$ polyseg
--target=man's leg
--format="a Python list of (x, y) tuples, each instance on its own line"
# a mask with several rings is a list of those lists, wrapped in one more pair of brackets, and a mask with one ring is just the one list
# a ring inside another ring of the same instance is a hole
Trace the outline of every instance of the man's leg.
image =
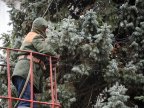
[[(22, 90), (25, 83), (25, 79), (24, 79), (20, 77), (15, 77), (14, 80), (14, 84), (17, 90), (18, 94), (18, 96), (19, 96)], [(30, 84), (29, 81), (22, 96), (23, 99), (30, 100), (31, 99), (30, 96), (31, 96), (30, 93), (31, 95), (30, 90)], [(30, 106), (30, 102), (23, 101), (19, 101), (18, 108), (29, 108)], [(35, 103), (33, 108), (37, 108), (37, 106)], [(35, 100), (35, 95), (33, 99)]]

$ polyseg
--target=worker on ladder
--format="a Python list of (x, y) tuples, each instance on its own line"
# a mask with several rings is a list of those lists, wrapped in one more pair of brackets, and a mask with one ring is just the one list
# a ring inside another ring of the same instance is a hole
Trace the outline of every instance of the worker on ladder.
[[(27, 34), (20, 48), (20, 50), (27, 50), (35, 52), (43, 53), (44, 54), (48, 54), (53, 56), (57, 56), (57, 53), (52, 49), (49, 46), (45, 39), (46, 39), (46, 29), (48, 28), (48, 24), (46, 20), (44, 18), (40, 17), (38, 18), (36, 18), (33, 22), (31, 31)], [(24, 87), (26, 80), (30, 80), (28, 79), (30, 78), (27, 79), (29, 73), (30, 67), (30, 54), (27, 52), (18, 52), (18, 62), (17, 62), (15, 67), (14, 70), (12, 77), (12, 81), (17, 90), (17, 91), (19, 98), (30, 100), (30, 82), (28, 81), (25, 88)], [(42, 88), (40, 84), (42, 79), (43, 73), (45, 70), (45, 64), (43, 60), (46, 58), (38, 55), (33, 55), (33, 73), (34, 91), (32, 92), (37, 93), (41, 93), (42, 91), (41, 87)], [(19, 101), (15, 108), (30, 108), (30, 102), (24, 101)], [(35, 103), (34, 102), (33, 108), (37, 108), (37, 104)], [(25, 91), (23, 92), (21, 95), (22, 89), (23, 90)], [(36, 100), (34, 95), (33, 100)]]

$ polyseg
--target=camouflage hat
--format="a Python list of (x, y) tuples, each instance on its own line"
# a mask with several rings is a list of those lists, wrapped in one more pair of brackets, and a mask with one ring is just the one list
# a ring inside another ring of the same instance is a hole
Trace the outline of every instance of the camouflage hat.
[(44, 36), (45, 38), (46, 36), (45, 31), (48, 26), (48, 23), (44, 18), (41, 17), (37, 18), (33, 21), (32, 26), (32, 30), (30, 30), (38, 33)]
[(48, 23), (44, 18), (40, 17), (38, 18), (36, 18), (33, 22), (32, 27), (34, 27), (38, 28), (43, 29), (48, 27)]

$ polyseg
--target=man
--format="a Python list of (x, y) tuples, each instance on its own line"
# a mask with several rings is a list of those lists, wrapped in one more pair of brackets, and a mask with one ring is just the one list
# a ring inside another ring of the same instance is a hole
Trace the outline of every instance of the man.
[[(46, 32), (45, 32), (47, 28), (47, 21), (43, 18), (42, 17), (35, 19), (33, 22), (31, 32), (28, 33), (26, 37), (25, 37), (20, 49), (23, 50), (27, 50), (31, 51), (36, 52), (47, 54), (54, 56), (56, 55), (56, 52), (52, 49), (50, 48), (48, 44), (45, 40), (46, 36)], [(18, 61), (14, 69), (14, 71), (12, 77), (12, 81), (17, 90), (18, 94), (18, 96), (20, 95), (24, 86), (29, 73), (30, 65), (30, 56), (28, 52), (19, 52), (18, 55)], [(40, 85), (43, 73), (44, 62), (41, 60), (46, 59), (43, 57), (38, 55), (34, 55), (33, 58), (33, 67), (34, 89), (34, 93), (40, 93), (41, 91), (41, 87)], [(22, 95), (22, 98), (30, 100), (30, 82), (28, 82), (26, 87)], [(17, 108), (30, 108), (30, 102), (23, 101), (19, 101), (18, 106)], [(34, 102), (34, 107), (32, 108), (37, 108), (37, 106)], [(35, 96), (34, 99), (35, 101)], [(37, 62), (38, 61), (40, 62)]]

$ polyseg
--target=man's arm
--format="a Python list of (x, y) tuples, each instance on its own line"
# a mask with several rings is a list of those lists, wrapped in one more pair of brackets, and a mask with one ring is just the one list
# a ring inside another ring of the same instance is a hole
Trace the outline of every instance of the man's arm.
[(57, 54), (51, 46), (51, 45), (46, 42), (44, 38), (39, 35), (37, 35), (37, 36), (33, 38), (32, 42), (33, 46), (37, 49), (38, 52), (51, 55), (54, 56), (58, 55)]

